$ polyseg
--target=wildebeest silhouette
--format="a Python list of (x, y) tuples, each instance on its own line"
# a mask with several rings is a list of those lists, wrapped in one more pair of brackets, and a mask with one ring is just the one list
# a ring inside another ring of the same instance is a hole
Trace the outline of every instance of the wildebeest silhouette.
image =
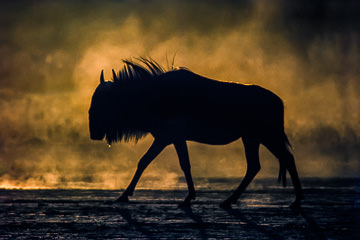
[(289, 172), (295, 189), (296, 200), (289, 206), (295, 208), (300, 207), (300, 201), (304, 198), (293, 156), (289, 149), (289, 142), (284, 130), (284, 108), (282, 100), (272, 92), (259, 86), (212, 80), (194, 73), (184, 68), (166, 71), (154, 60), (146, 58), (138, 58), (137, 61), (125, 60), (123, 68), (117, 75), (113, 69), (113, 81), (105, 81), (101, 71), (100, 82), (93, 95), (89, 113), (90, 138), (96, 140), (101, 140), (105, 137), (109, 144), (118, 141), (124, 141), (137, 140), (149, 133), (155, 138), (149, 149), (139, 161), (135, 175), (127, 188), (117, 200), (119, 202), (128, 202), (144, 170), (157, 155), (168, 145), (174, 144), (186, 180), (189, 192), (181, 206), (189, 206), (191, 201), (195, 198), (195, 191), (190, 169), (187, 141), (192, 141), (214, 145), (225, 145), (242, 137), (247, 163), (247, 170), (244, 178), (239, 186), (230, 197), (220, 205), (224, 208), (230, 208), (244, 191), (248, 185), (260, 170), (259, 155), (259, 147), (262, 143), (278, 158), (280, 165), (280, 177), (285, 181), (286, 169)]

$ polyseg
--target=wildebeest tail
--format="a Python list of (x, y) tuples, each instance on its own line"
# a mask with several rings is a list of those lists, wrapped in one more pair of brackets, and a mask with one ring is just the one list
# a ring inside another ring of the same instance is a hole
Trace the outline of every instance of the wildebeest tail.
[[(279, 169), (278, 182), (282, 182), (283, 187), (286, 187), (286, 167), (279, 159)], [(285, 147), (286, 147), (288, 151), (291, 151), (292, 147), (288, 138), (285, 132), (283, 132), (283, 136)]]

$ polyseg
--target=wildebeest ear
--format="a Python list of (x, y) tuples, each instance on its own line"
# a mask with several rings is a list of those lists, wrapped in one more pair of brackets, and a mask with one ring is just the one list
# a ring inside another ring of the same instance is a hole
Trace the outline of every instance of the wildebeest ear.
[(113, 68), (112, 70), (114, 83), (115, 82), (119, 81), (118, 80), (118, 79), (114, 70)]
[(100, 79), (100, 83), (103, 84), (105, 82), (104, 77), (103, 71), (102, 69)]

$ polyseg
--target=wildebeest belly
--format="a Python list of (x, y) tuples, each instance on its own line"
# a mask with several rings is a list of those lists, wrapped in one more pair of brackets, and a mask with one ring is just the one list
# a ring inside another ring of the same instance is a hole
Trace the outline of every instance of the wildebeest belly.
[(191, 141), (195, 141), (201, 143), (216, 145), (224, 145), (234, 141), (240, 138), (242, 134), (242, 129), (238, 126), (244, 126), (241, 124), (235, 124), (230, 122), (225, 119), (213, 118), (200, 118), (192, 116), (192, 117), (180, 115), (166, 119), (161, 119), (150, 131), (154, 137), (164, 138), (175, 139), (179, 137)]
[(194, 141), (207, 144), (218, 145), (224, 145), (234, 141), (240, 138), (242, 134), (242, 128), (230, 122), (223, 121), (216, 121), (213, 119), (209, 119), (201, 121), (198, 119), (192, 119), (188, 121), (187, 120), (184, 132), (187, 140)]
[(245, 135), (251, 135), (258, 134), (265, 128), (271, 126), (273, 121), (272, 116), (258, 106), (254, 108), (251, 106), (236, 106), (231, 104), (221, 106), (216, 106), (216, 105), (211, 108), (198, 108), (197, 111), (193, 111), (186, 117), (185, 126), (186, 139), (208, 144), (220, 145), (227, 144), (236, 140)]
[(188, 132), (186, 135), (186, 140), (193, 141), (206, 144), (215, 145), (225, 145), (230, 143), (240, 138), (241, 134), (225, 132), (223, 131), (216, 131), (212, 130), (208, 131), (200, 131), (205, 129), (200, 129), (200, 130)]

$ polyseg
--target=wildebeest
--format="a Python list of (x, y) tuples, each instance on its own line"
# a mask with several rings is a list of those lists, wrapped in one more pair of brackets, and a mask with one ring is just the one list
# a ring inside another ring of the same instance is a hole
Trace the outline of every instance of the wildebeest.
[(194, 73), (184, 68), (166, 71), (153, 59), (139, 58), (138, 63), (130, 60), (124, 60), (124, 67), (117, 75), (113, 69), (113, 81), (105, 81), (102, 70), (99, 83), (93, 95), (89, 113), (90, 138), (96, 140), (101, 140), (105, 137), (109, 144), (118, 141), (137, 140), (149, 133), (155, 138), (149, 149), (139, 161), (135, 175), (127, 188), (117, 200), (119, 202), (128, 202), (144, 170), (157, 155), (168, 145), (173, 144), (176, 150), (188, 187), (188, 194), (181, 205), (188, 206), (195, 197), (195, 191), (190, 169), (187, 141), (192, 141), (214, 145), (225, 145), (242, 137), (247, 163), (247, 170), (244, 178), (239, 186), (230, 197), (220, 205), (224, 208), (230, 208), (244, 191), (248, 185), (260, 170), (259, 155), (259, 147), (262, 143), (278, 158), (280, 165), (280, 177), (284, 177), (287, 169), (290, 174), (295, 189), (296, 199), (290, 206), (294, 208), (300, 207), (300, 202), (303, 198), (302, 190), (292, 153), (289, 150), (289, 142), (284, 130), (284, 108), (282, 100), (272, 92), (259, 86), (212, 80)]

